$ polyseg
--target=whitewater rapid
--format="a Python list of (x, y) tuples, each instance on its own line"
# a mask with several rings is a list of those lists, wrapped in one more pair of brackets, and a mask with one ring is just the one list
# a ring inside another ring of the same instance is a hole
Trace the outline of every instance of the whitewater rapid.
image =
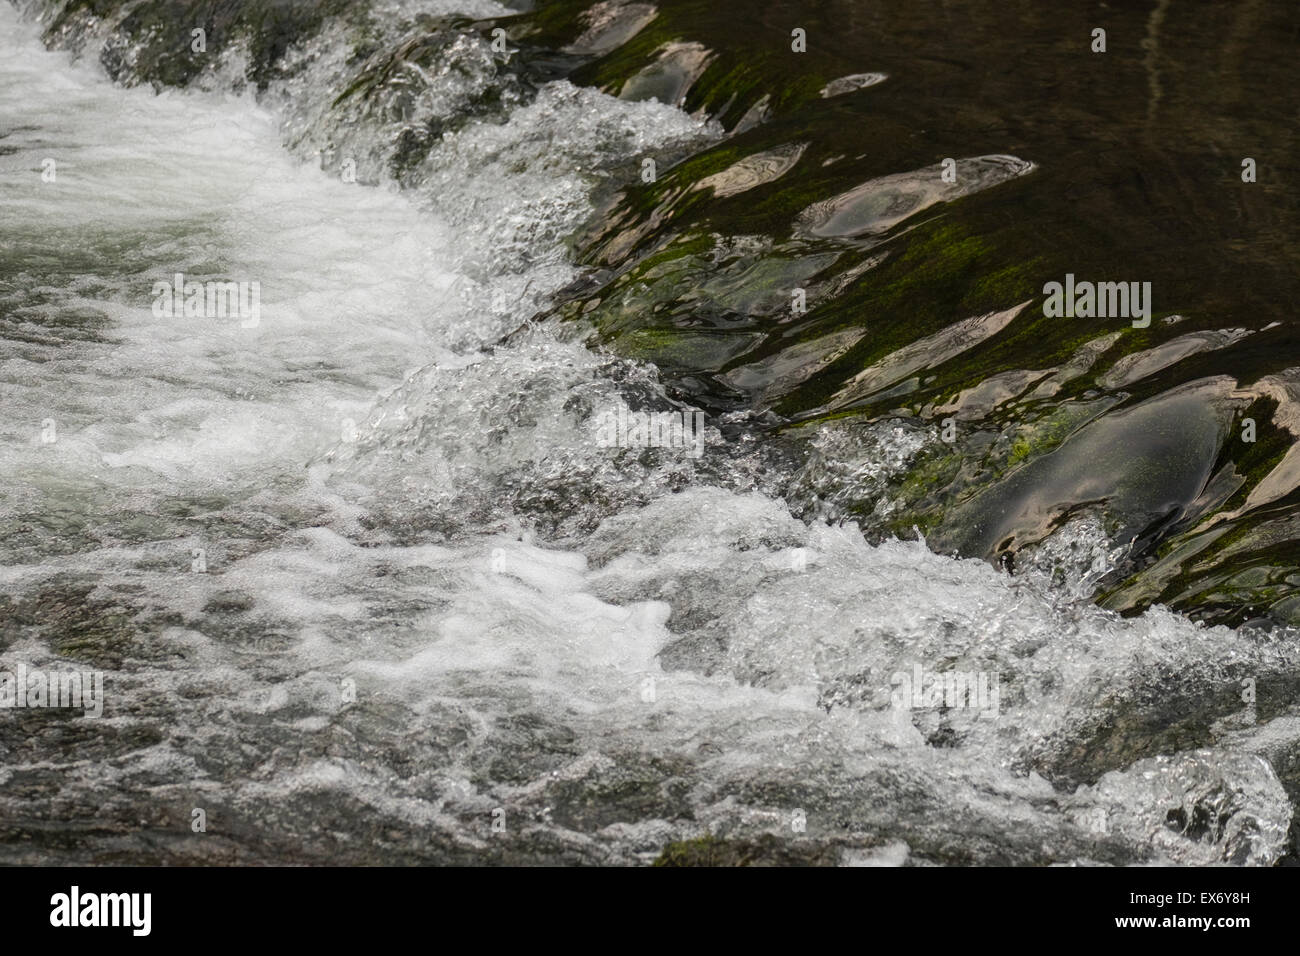
[[(1256, 734), (1243, 683), (1293, 673), (1295, 658), (1284, 638), (1200, 627), (1160, 608), (1123, 620), (1048, 582), (933, 553), (920, 541), (868, 545), (857, 527), (801, 523), (758, 473), (753, 452), (711, 429), (702, 464), (671, 448), (642, 458), (595, 443), (592, 418), (628, 396), (670, 407), (653, 368), (593, 352), (543, 323), (500, 344), (577, 274), (559, 243), (592, 212), (592, 191), (649, 150), (677, 151), (721, 135), (709, 122), (655, 102), (628, 102), (558, 81), (444, 137), (407, 190), (383, 180), (379, 130), (328, 116), (342, 62), (323, 44), (306, 76), (267, 93), (117, 88), (93, 64), (41, 49), (37, 28), (0, 5), (0, 512), (1, 668), (93, 666), (105, 672), (105, 715), (92, 721), (14, 709), (4, 714), (0, 818), (30, 837), (0, 850), (5, 861), (650, 862), (670, 843), (705, 836), (776, 843), (798, 860), (843, 863), (1274, 862), (1286, 849), (1292, 804), (1267, 759), (1286, 728)], [(259, 321), (157, 316), (151, 289), (176, 275), (260, 283)], [(899, 703), (897, 676), (957, 670), (997, 684), (996, 714)], [(424, 94), (452, 104), (495, 76), (488, 67), (439, 78)], [(1168, 713), (1224, 712), (1213, 731), (1165, 732)], [(903, 470), (914, 439), (881, 429), (879, 452)], [(465, 62), (486, 63), (482, 40), (465, 39)]]

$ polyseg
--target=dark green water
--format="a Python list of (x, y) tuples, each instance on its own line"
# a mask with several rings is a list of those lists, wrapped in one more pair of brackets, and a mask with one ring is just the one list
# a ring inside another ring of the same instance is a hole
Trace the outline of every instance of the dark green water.
[[(1179, 3), (1067, 4), (1065, 3), (770, 4), (742, 12), (727, 4), (667, 3), (637, 40), (576, 73), (625, 96), (665, 90), (635, 79), (666, 43), (697, 43), (713, 57), (693, 84), (677, 83), (686, 109), (706, 109), (730, 126), (766, 96), (768, 121), (676, 166), (656, 184), (630, 188), (581, 248), (586, 259), (615, 273), (598, 308), (581, 305), (608, 341), (674, 369), (683, 392), (718, 409), (760, 403), (794, 423), (827, 417), (957, 419), (956, 453), (933, 453), (902, 492), (910, 507), (893, 522), (899, 534), (918, 523), (938, 547), (992, 556), (1014, 552), (1081, 508), (1101, 509), (1111, 535), (1136, 545), (1109, 582), (1108, 605), (1133, 610), (1156, 599), (1213, 619), (1243, 621), (1272, 609), (1289, 621), (1296, 553), (1288, 527), (1296, 484), (1285, 456), (1294, 445), (1295, 302), (1298, 208), (1295, 58), (1300, 12), (1290, 3)], [(1032, 172), (964, 197), (918, 209), (866, 203), (824, 237), (797, 228), (805, 208), (870, 181), (918, 170), (931, 186), (944, 157), (957, 158), (959, 176), (972, 176), (963, 158), (1003, 154), (1034, 163)], [(1045, 318), (1043, 285), (1069, 273), (1081, 280), (1150, 282), (1153, 318), (1146, 329), (1117, 318)], [(771, 182), (722, 199), (691, 186), (747, 155), (806, 145), (795, 167)], [(994, 332), (953, 346), (944, 334), (958, 321), (1027, 303), (1025, 310)], [(770, 248), (745, 257), (708, 254), (712, 234), (769, 237)], [(856, 375), (921, 342), (905, 374), (873, 376), (867, 388), (846, 388)], [(818, 94), (835, 76), (887, 73), (881, 84), (824, 100)], [(791, 315), (790, 289), (812, 289), (808, 313)], [(790, 31), (807, 30), (807, 53), (791, 52)], [(1200, 382), (1193, 399), (1164, 400), (1185, 385)], [(1240, 440), (1245, 417), (1256, 421), (1255, 443)], [(1106, 52), (1092, 51), (1095, 28), (1106, 30)], [(1255, 162), (1255, 182), (1242, 181), (1245, 158)]]

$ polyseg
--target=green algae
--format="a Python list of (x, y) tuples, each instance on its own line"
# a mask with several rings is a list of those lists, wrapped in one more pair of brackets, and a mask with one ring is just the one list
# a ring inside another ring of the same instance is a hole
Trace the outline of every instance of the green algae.
[(835, 847), (810, 840), (792, 842), (767, 833), (752, 839), (725, 838), (706, 836), (667, 844), (651, 865), (658, 867), (737, 867), (760, 866), (833, 866), (838, 864), (839, 852)]

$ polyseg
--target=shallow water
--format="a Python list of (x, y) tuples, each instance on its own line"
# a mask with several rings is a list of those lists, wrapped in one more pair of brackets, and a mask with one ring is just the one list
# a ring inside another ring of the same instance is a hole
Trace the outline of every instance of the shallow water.
[[(102, 717), (63, 708), (7, 708), (0, 716), (0, 858), (7, 862), (638, 863), (721, 848), (759, 861), (833, 863), (1275, 863), (1291, 851), (1297, 659), (1291, 634), (1202, 626), (1160, 607), (1126, 619), (1089, 603), (1097, 580), (1117, 557), (1103, 529), (1081, 521), (1025, 555), (1018, 575), (880, 535), (892, 507), (885, 490), (936, 437), (920, 424), (813, 422), (800, 452), (766, 434), (762, 408), (710, 415), (704, 454), (600, 447), (596, 421), (621, 401), (666, 412), (685, 404), (651, 364), (589, 347), (564, 324), (537, 318), (583, 275), (563, 243), (638, 169), (641, 154), (686, 155), (726, 136), (719, 123), (664, 105), (501, 69), (483, 32), (462, 24), (442, 31), (445, 70), (357, 107), (333, 106), (356, 71), (338, 25), (301, 47), (302, 70), (260, 92), (240, 83), (238, 55), (187, 90), (114, 86), (95, 64), (42, 49), (39, 27), (0, 7), (0, 382), (6, 414), (0, 430), (0, 670), (101, 671), (105, 688)], [(186, 278), (260, 282), (259, 317), (157, 317), (153, 284)], [(894, 213), (846, 193), (807, 219), (835, 235), (889, 228)], [(412, 117), (431, 111), (459, 118), (397, 172), (389, 161)], [(504, 7), (399, 5), (376, 43), (391, 50), (416, 12), (493, 17)], [(877, 501), (871, 525), (799, 520), (810, 502), (834, 514), (838, 497)], [(788, 152), (716, 179), (714, 191), (779, 179)], [(925, 693), (937, 674), (968, 675), (979, 694), (942, 704)], [(897, 381), (907, 352), (857, 381)], [(804, 368), (799, 360), (760, 369), (763, 384)], [(989, 176), (1024, 168), (988, 154)], [(1069, 498), (1060, 475), (1033, 488)]]

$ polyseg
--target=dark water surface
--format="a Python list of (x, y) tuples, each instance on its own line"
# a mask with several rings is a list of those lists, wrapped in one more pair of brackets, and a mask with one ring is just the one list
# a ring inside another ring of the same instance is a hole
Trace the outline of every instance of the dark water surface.
[[(1018, 549), (1082, 507), (1101, 508), (1115, 539), (1138, 540), (1121, 572), (1111, 575), (1110, 606), (1134, 609), (1156, 598), (1213, 619), (1245, 620), (1271, 607), (1289, 621), (1295, 550), (1284, 542), (1295, 478), (1287, 453), (1294, 443), (1293, 399), (1296, 199), (1295, 56), (1300, 14), (1286, 3), (976, 4), (771, 4), (739, 16), (725, 4), (664, 4), (650, 31), (700, 44), (717, 55), (683, 96), (686, 108), (707, 108), (734, 124), (756, 100), (770, 96), (771, 119), (677, 168), (658, 186), (633, 191), (586, 249), (590, 261), (678, 283), (680, 294), (652, 311), (597, 309), (609, 337), (677, 368), (690, 395), (723, 406), (757, 401), (798, 422), (827, 415), (957, 417), (961, 464), (936, 456), (924, 493), (912, 493), (894, 528), (931, 527), (936, 545), (989, 556)], [(1045, 318), (1043, 287), (1068, 275), (1091, 281), (1150, 282), (1153, 316), (1148, 329), (1114, 318)], [(682, 191), (731, 159), (804, 144), (797, 167), (768, 184), (713, 201)], [(772, 237), (777, 247), (758, 264), (731, 265), (732, 285), (705, 281), (717, 263), (674, 270), (662, 261), (710, 232)], [(980, 179), (980, 168), (964, 158), (1008, 154), (1033, 164), (1033, 171), (954, 201), (928, 205), (917, 199), (947, 156), (959, 160), (960, 176)], [(798, 224), (807, 207), (874, 181), (854, 206), (812, 236)], [(957, 321), (1007, 309), (1029, 302), (1013, 321), (954, 343), (946, 333)], [(1122, 415), (1191, 383), (1217, 383), (1189, 404), (1155, 405), (1134, 430)], [(580, 71), (619, 91), (638, 85), (608, 78), (634, 70), (637, 58), (626, 51)], [(814, 98), (834, 76), (883, 72), (886, 82), (826, 100)], [(1015, 481), (1012, 475), (1078, 432), (1083, 445)], [(854, 386), (855, 377), (920, 341), (915, 360)], [(791, 318), (787, 297), (798, 282), (815, 290), (808, 314)], [(808, 53), (790, 53), (788, 35), (795, 24), (810, 32)], [(1241, 418), (1257, 422), (1255, 445), (1240, 441)], [(662, 250), (650, 270), (629, 261), (652, 248)], [(1149, 565), (1177, 551), (1175, 541), (1198, 558)], [(1092, 52), (1094, 28), (1106, 30), (1106, 53)], [(1246, 157), (1255, 160), (1256, 182), (1241, 180)]]

